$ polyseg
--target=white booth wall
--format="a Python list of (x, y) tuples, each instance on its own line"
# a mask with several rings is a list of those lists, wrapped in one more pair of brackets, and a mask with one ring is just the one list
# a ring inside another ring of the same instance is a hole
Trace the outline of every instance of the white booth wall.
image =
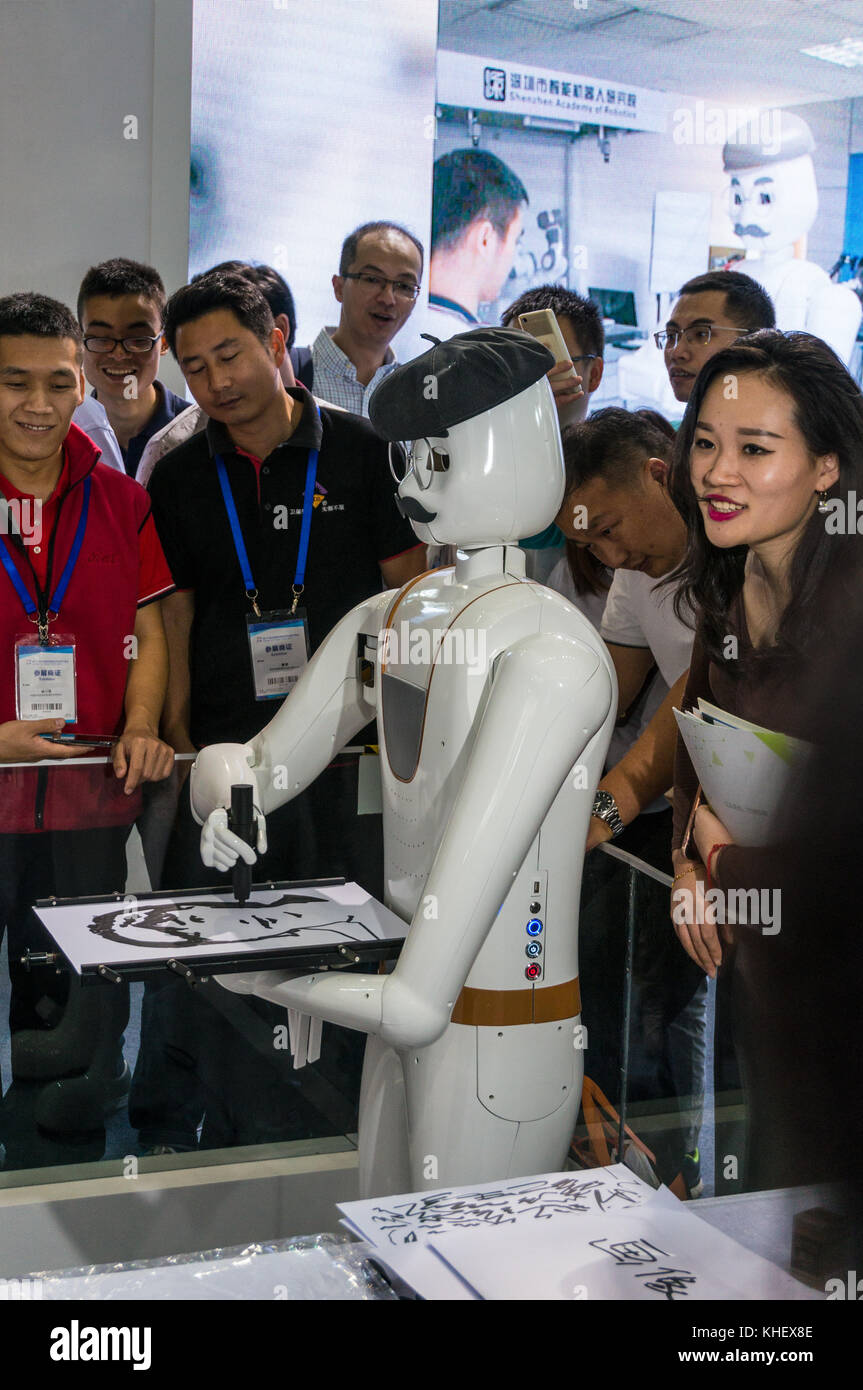
[[(0, 84), (0, 187), (3, 191), (0, 248), (0, 294), (32, 289), (53, 296), (74, 307), (79, 282), (90, 265), (114, 256), (126, 256), (157, 265), (169, 291), (186, 282), (188, 259), (188, 211), (192, 20), (192, 0), (4, 0), (0, 8), (0, 46), (3, 80)], [(182, 381), (172, 364), (163, 373), (178, 390)]]

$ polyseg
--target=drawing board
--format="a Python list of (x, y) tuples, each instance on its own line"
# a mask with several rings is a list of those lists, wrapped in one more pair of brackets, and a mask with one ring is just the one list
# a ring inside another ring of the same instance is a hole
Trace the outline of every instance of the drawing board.
[(90, 900), (63, 900), (53, 904), (40, 903), (33, 909), (73, 969), (82, 976), (106, 966), (129, 979), (172, 960), (219, 970), (248, 969), (254, 964), (274, 965), (281, 961), (332, 956), (343, 961), (345, 952), (371, 960), (396, 953), (408, 930), (405, 922), (356, 883), (326, 882), (307, 884), (270, 884), (254, 887), (248, 901), (241, 907), (230, 892), (206, 889)]

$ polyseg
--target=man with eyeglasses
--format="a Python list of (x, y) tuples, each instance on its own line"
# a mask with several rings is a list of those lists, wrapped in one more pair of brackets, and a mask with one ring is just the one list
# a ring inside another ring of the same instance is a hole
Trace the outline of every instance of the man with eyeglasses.
[(763, 288), (750, 277), (742, 273), (718, 270), (695, 277), (682, 286), (664, 330), (653, 334), (657, 347), (663, 350), (671, 387), (677, 401), (688, 402), (697, 375), (704, 363), (743, 334), (775, 326), (775, 314), (772, 301)]
[(104, 408), (115, 435), (127, 473), (134, 478), (142, 453), (150, 438), (188, 407), (188, 402), (171, 391), (157, 379), (160, 358), (168, 350), (161, 331), (166, 295), (162, 279), (153, 267), (124, 258), (115, 258), (88, 269), (78, 293), (77, 310), (84, 337), (84, 372), (95, 397)]
[(390, 343), (411, 315), (419, 293), (423, 269), (423, 247), (409, 231), (390, 222), (381, 221), (362, 224), (343, 241), (338, 273), (331, 278), (335, 297), (341, 308), (339, 326), (322, 328), (311, 347), (314, 394), (357, 415), (368, 416), (368, 403), (376, 387), (398, 364)]

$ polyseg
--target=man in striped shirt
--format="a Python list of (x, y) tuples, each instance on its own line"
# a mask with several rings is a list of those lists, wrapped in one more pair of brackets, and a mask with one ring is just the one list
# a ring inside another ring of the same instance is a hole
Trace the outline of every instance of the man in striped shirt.
[(323, 327), (312, 345), (313, 383), (310, 388), (318, 396), (357, 415), (368, 416), (368, 403), (376, 387), (398, 364), (390, 344), (410, 316), (419, 293), (423, 270), (423, 246), (411, 233), (397, 224), (375, 221), (358, 227), (343, 242), (338, 274), (333, 275), (333, 290), (341, 309), (338, 327)]

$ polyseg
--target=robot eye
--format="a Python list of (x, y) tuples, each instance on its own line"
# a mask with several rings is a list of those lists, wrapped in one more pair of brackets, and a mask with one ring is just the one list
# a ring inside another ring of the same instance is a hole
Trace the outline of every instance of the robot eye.
[(762, 205), (766, 204), (769, 205), (773, 200), (772, 194), (765, 192), (760, 192), (759, 200)]
[(438, 472), (445, 472), (449, 470), (450, 462), (448, 453), (436, 448), (432, 448), (431, 453), (433, 471)]
[(733, 201), (735, 206), (741, 206), (743, 201), (742, 196), (739, 192), (735, 192), (733, 196)]

